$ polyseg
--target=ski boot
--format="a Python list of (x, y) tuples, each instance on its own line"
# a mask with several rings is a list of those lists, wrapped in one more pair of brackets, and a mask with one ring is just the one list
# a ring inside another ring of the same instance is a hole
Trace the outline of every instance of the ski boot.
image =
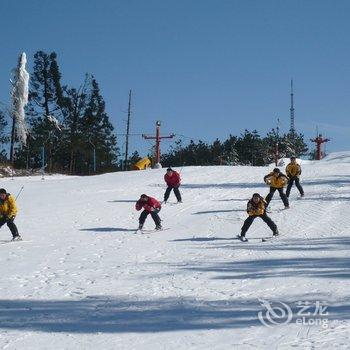
[(279, 231), (277, 230), (273, 233), (273, 237), (275, 237), (279, 236)]
[(13, 236), (12, 241), (22, 241), (22, 237), (19, 235), (15, 235), (17, 236)]
[(248, 242), (248, 239), (244, 236), (240, 234), (241, 235), (237, 235), (237, 238), (243, 242)]

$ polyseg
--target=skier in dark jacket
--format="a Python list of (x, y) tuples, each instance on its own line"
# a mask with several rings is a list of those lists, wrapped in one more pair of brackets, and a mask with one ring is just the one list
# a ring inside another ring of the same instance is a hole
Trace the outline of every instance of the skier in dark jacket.
[(270, 191), (268, 195), (266, 196), (266, 200), (267, 206), (268, 206), (276, 190), (278, 191), (286, 209), (289, 208), (289, 203), (288, 199), (286, 195), (283, 191), (284, 186), (288, 184), (288, 179), (286, 175), (282, 174), (278, 168), (275, 168), (272, 173), (267, 174), (264, 178), (264, 182), (268, 185), (270, 186)]
[(161, 220), (158, 214), (161, 210), (161, 206), (160, 202), (156, 200), (156, 199), (145, 194), (140, 195), (140, 199), (136, 202), (135, 207), (136, 210), (139, 211), (142, 209), (144, 209), (141, 214), (139, 218), (139, 230), (141, 230), (148, 215), (151, 214), (152, 218), (154, 221), (156, 225), (156, 230), (158, 230), (162, 229), (161, 222)]
[(167, 185), (167, 188), (164, 195), (164, 203), (166, 203), (169, 197), (171, 190), (173, 190), (179, 204), (180, 202), (181, 204), (182, 200), (181, 195), (179, 189), (181, 182), (180, 174), (172, 169), (168, 167), (166, 174), (164, 175), (164, 179)]
[(289, 197), (290, 193), (292, 187), (294, 182), (296, 186), (300, 193), (300, 196), (303, 197), (304, 195), (304, 191), (301, 185), (299, 179), (300, 174), (301, 176), (301, 169), (300, 165), (296, 162), (296, 157), (292, 157), (290, 158), (291, 162), (287, 165), (286, 170), (286, 174), (289, 180), (288, 179), (288, 184), (286, 192), (286, 196)]
[(271, 218), (267, 216), (266, 212), (266, 208), (267, 204), (263, 197), (261, 197), (259, 193), (254, 193), (252, 197), (247, 204), (247, 212), (249, 216), (245, 221), (241, 229), (241, 234), (237, 237), (243, 241), (247, 241), (247, 238), (245, 237), (246, 233), (253, 222), (255, 218), (260, 217), (270, 228), (273, 232), (273, 236), (277, 236), (279, 233), (276, 225)]

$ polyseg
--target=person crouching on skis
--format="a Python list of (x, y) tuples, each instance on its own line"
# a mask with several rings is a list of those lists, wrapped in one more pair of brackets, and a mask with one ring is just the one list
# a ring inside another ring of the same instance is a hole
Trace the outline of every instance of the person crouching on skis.
[(290, 160), (291, 162), (287, 165), (286, 170), (286, 175), (287, 175), (289, 179), (287, 188), (286, 193), (287, 198), (289, 197), (290, 193), (292, 187), (294, 182), (296, 186), (300, 193), (300, 196), (303, 197), (304, 195), (304, 191), (301, 185), (299, 179), (300, 174), (301, 176), (301, 169), (300, 165), (296, 162), (296, 157), (291, 157)]
[(289, 207), (289, 203), (288, 199), (286, 195), (283, 191), (284, 186), (286, 186), (288, 182), (288, 177), (285, 175), (281, 173), (279, 168), (275, 168), (271, 173), (267, 174), (264, 178), (264, 182), (268, 185), (270, 186), (270, 191), (268, 195), (266, 197), (266, 201), (267, 205), (265, 206), (268, 206), (276, 190), (278, 191), (286, 209), (290, 208)]
[(136, 202), (135, 207), (137, 211), (144, 209), (141, 214), (139, 218), (139, 230), (141, 230), (148, 215), (151, 214), (152, 218), (154, 221), (156, 225), (156, 230), (158, 230), (162, 229), (161, 222), (161, 220), (158, 214), (161, 209), (161, 205), (159, 201), (156, 200), (156, 199), (145, 194), (140, 195), (140, 199)]
[(19, 235), (17, 227), (14, 222), (18, 210), (17, 209), (16, 203), (14, 197), (4, 189), (2, 187), (0, 190), (0, 227), (1, 227), (6, 223), (11, 232), (13, 237), (12, 240), (21, 240), (21, 236)]
[(266, 208), (267, 204), (264, 198), (258, 193), (254, 193), (252, 197), (247, 204), (247, 212), (249, 216), (245, 221), (241, 229), (241, 234), (237, 237), (242, 241), (248, 241), (246, 237), (245, 238), (246, 233), (253, 222), (255, 218), (260, 217), (270, 228), (273, 232), (273, 236), (277, 236), (279, 233), (276, 225), (271, 218), (267, 216), (265, 208)]
[(167, 188), (164, 195), (164, 203), (166, 203), (172, 190), (173, 190), (178, 202), (178, 203), (182, 203), (182, 198), (179, 189), (181, 182), (180, 174), (171, 168), (168, 168), (166, 174), (164, 175), (164, 179), (167, 185)]

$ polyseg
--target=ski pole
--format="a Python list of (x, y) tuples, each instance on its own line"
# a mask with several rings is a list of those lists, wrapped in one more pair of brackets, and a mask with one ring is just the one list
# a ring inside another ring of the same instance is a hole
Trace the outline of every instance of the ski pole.
[(24, 187), (25, 186), (22, 186), (17, 195), (15, 199), (16, 200), (17, 200), (21, 193)]
[(186, 163), (184, 162), (179, 172), (180, 175), (182, 171), (184, 166)]

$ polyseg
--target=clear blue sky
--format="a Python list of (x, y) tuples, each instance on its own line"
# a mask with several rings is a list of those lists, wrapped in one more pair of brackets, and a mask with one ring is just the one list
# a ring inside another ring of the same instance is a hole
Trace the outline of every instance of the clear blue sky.
[[(315, 135), (317, 125), (322, 133), (333, 140), (327, 144), (327, 151), (350, 150), (350, 20), (350, 0), (295, 0), (291, 1), (259, 0), (88, 0), (26, 1), (0, 0), (0, 101), (8, 102), (10, 70), (16, 65), (18, 54), (23, 51), (27, 52), (29, 73), (32, 68), (34, 52), (40, 50), (57, 52), (64, 85), (79, 86), (86, 72), (94, 74), (99, 83), (111, 119), (118, 133), (124, 133), (129, 88), (133, 90), (133, 115), (131, 133), (154, 133), (156, 119), (163, 120), (162, 132), (179, 134), (212, 142), (215, 138), (226, 139), (230, 133), (238, 135), (246, 129), (256, 129), (262, 134), (276, 125), (277, 116), (282, 121), (282, 131), (289, 130), (290, 78), (294, 79), (296, 130), (305, 134), (307, 140)], [(131, 138), (131, 148), (146, 153), (151, 145), (139, 136)], [(124, 139), (120, 140), (119, 147), (123, 147)]]

